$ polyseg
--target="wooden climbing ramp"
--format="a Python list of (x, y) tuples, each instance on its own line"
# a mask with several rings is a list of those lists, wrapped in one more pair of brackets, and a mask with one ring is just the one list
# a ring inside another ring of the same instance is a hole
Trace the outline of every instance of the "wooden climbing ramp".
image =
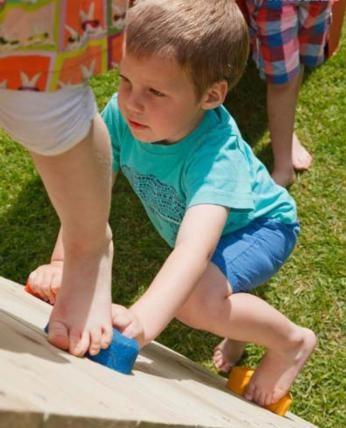
[(270, 428), (306, 428), (314, 426), (290, 413), (281, 417), (247, 402), (231, 394), (225, 387), (226, 380), (209, 372), (186, 358), (157, 343), (152, 343), (142, 350), (137, 360), (133, 374), (128, 376), (120, 374), (87, 359), (79, 359), (55, 348), (48, 343), (42, 329), (46, 325), (51, 309), (49, 305), (25, 293), (22, 286), (0, 277), (0, 428), (162, 428), (166, 427), (183, 428)]

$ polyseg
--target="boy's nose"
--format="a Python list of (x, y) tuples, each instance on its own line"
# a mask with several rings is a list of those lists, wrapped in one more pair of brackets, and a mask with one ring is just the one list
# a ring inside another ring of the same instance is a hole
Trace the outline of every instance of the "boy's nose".
[(127, 99), (127, 108), (129, 111), (137, 113), (145, 111), (144, 110), (144, 104), (142, 98), (139, 94), (136, 94), (132, 93)]

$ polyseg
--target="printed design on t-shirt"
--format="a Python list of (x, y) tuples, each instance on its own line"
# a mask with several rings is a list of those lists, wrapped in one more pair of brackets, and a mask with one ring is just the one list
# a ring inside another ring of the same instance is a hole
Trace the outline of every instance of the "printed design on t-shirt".
[(127, 166), (122, 166), (122, 171), (129, 181), (135, 192), (139, 197), (148, 213), (162, 221), (163, 221), (170, 230), (170, 239), (174, 241), (185, 212), (185, 203), (174, 188), (173, 186), (164, 183), (152, 174), (147, 175), (141, 174), (132, 168)]

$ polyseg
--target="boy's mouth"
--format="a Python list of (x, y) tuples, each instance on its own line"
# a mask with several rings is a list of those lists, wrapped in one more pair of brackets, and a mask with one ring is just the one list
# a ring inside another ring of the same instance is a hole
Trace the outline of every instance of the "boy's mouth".
[(128, 119), (128, 122), (131, 128), (139, 130), (141, 130), (149, 128), (149, 127), (145, 125), (130, 119)]

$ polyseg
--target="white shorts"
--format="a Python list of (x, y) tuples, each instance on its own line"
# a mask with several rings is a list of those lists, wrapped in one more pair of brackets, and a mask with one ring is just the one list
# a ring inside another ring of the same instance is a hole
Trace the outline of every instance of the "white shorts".
[(88, 134), (92, 121), (96, 114), (97, 110), (93, 91), (86, 85), (76, 88), (66, 88), (53, 92), (44, 92), (20, 91), (0, 89), (0, 126), (14, 139), (30, 151), (45, 156), (55, 156), (67, 151), (84, 139)]

